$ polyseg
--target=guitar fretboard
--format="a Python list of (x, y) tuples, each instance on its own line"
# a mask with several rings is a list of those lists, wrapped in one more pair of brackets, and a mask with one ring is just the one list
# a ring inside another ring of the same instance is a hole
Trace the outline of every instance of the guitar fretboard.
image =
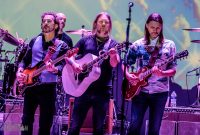
[[(59, 62), (65, 58), (66, 57), (68, 57), (78, 51), (77, 47), (76, 49), (75, 47), (74, 49), (67, 51), (67, 53), (57, 58), (51, 62), (52, 64), (53, 65)], [(43, 65), (43, 66), (33, 72), (33, 77), (38, 76), (42, 71), (46, 69), (46, 65)]]
[[(168, 61), (164, 61), (157, 65), (158, 67), (159, 68), (160, 68), (165, 65), (169, 63), (170, 62), (174, 61), (174, 60), (182, 58), (186, 56), (188, 56), (188, 52), (189, 51), (185, 50), (181, 52), (176, 54), (175, 57), (171, 56), (166, 60)], [(152, 69), (150, 69), (148, 70), (143, 73), (139, 75), (139, 79), (142, 80), (152, 74)]]
[[(82, 68), (84, 69), (82, 70), (90, 69), (93, 65), (106, 58), (107, 56), (108, 58), (109, 52), (109, 51), (106, 52), (98, 56), (97, 58), (85, 65), (84, 64)], [(124, 44), (122, 43), (119, 44), (119, 42), (114, 48), (118, 50), (118, 51), (122, 49), (124, 46)]]

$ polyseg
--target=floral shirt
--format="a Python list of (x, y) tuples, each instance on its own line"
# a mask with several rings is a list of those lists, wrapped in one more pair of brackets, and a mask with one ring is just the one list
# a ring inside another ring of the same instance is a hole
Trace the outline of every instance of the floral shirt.
[[(148, 46), (148, 52), (146, 48), (147, 45), (144, 45), (144, 39), (142, 38), (133, 43), (130, 47), (128, 51), (127, 60), (128, 65), (132, 65), (134, 64), (136, 71), (143, 67), (145, 67), (149, 65), (149, 61), (151, 57), (151, 53), (149, 52), (153, 51), (158, 39), (158, 38), (151, 40), (150, 44)], [(142, 87), (141, 91), (146, 92), (150, 94), (154, 93), (158, 93), (162, 92), (169, 91), (169, 77), (155, 76), (157, 75), (152, 74), (148, 80), (148, 85), (147, 85), (144, 87)], [(176, 47), (174, 42), (170, 40), (166, 39), (164, 39), (164, 42), (162, 46), (159, 50), (158, 55), (157, 57), (154, 65), (159, 65), (162, 63), (167, 61), (169, 57), (171, 57), (175, 56), (176, 51)], [(176, 62), (174, 61), (170, 62), (168, 62), (168, 64), (162, 66), (161, 68), (162, 70), (166, 70), (171, 69), (176, 67)]]

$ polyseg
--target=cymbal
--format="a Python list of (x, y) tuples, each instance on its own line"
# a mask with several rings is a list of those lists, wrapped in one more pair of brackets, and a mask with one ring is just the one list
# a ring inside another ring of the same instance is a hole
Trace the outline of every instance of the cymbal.
[(84, 35), (88, 35), (93, 33), (91, 32), (93, 31), (84, 29), (80, 29), (78, 30), (70, 30), (66, 31), (67, 33), (71, 34)]
[(190, 28), (186, 29), (182, 29), (185, 30), (195, 32), (200, 32), (200, 28)]
[(10, 44), (15, 45), (13, 46), (18, 46), (20, 44), (18, 40), (13, 36), (9, 33), (8, 32), (8, 31), (1, 29), (0, 30), (0, 38), (3, 37), (3, 40)]
[(191, 42), (196, 43), (200, 43), (200, 40), (191, 40)]

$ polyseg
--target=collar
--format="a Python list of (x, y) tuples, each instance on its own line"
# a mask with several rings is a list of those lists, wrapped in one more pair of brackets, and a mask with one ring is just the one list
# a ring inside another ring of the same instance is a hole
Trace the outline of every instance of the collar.
[(104, 43), (108, 41), (109, 39), (109, 37), (103, 37), (105, 38), (100, 37), (99, 38), (96, 34), (95, 37), (98, 43), (99, 42)]
[(158, 40), (159, 37), (154, 38), (156, 39), (150, 39), (150, 46), (156, 46), (156, 44)]

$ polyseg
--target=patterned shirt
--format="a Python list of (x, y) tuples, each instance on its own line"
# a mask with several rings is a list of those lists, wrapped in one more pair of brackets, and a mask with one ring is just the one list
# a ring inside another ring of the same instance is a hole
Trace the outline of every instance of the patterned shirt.
[[(150, 58), (151, 58), (151, 52), (153, 51), (158, 39), (158, 38), (151, 40), (150, 45), (144, 45), (144, 38), (141, 38), (133, 43), (130, 47), (128, 51), (127, 60), (128, 65), (132, 65), (135, 64), (136, 68), (136, 70), (139, 70), (140, 68), (148, 66)], [(147, 85), (141, 89), (141, 91), (146, 92), (150, 94), (163, 92), (168, 91), (169, 91), (169, 85), (168, 80), (169, 82), (169, 77), (157, 76), (153, 74), (148, 79), (148, 85)], [(170, 56), (175, 56), (176, 51), (176, 47), (174, 42), (170, 40), (166, 39), (164, 39), (164, 42), (162, 46), (159, 50), (158, 55), (157, 57), (154, 65), (159, 65), (162, 63), (167, 61)], [(166, 70), (171, 69), (176, 67), (176, 63), (177, 62), (173, 61), (167, 64), (162, 66), (161, 68), (162, 70)], [(148, 48), (148, 49), (145, 48), (149, 47)]]

